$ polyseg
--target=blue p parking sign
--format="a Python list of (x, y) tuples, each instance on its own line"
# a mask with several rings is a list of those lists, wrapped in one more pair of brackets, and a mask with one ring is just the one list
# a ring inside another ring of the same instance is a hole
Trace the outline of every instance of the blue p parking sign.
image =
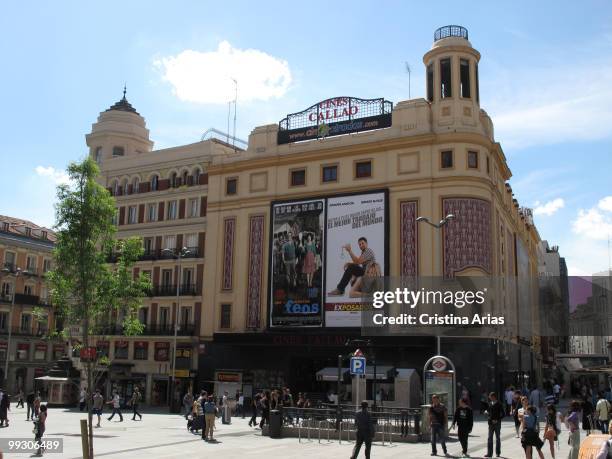
[(350, 373), (354, 375), (364, 375), (365, 373), (366, 365), (366, 361), (365, 357), (352, 357), (350, 360)]

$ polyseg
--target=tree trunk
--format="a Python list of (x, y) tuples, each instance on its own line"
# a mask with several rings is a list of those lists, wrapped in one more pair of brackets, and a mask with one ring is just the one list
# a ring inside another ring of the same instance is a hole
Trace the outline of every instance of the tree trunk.
[[(87, 390), (91, 392), (95, 383), (93, 376), (92, 363), (89, 358), (89, 317), (86, 311), (83, 323), (83, 346), (85, 347), (88, 360), (86, 364), (87, 374)], [(88, 447), (89, 459), (94, 459), (93, 438), (93, 416), (91, 403), (92, 403), (91, 397), (88, 397)]]

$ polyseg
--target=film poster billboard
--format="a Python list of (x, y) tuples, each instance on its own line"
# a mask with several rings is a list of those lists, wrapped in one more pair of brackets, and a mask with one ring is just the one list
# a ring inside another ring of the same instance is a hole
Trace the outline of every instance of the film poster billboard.
[(386, 195), (383, 191), (370, 193), (327, 198), (326, 243), (325, 272), (326, 279), (325, 288), (325, 327), (361, 327), (361, 312), (366, 301), (373, 291), (381, 288), (386, 262)]
[(314, 199), (301, 201), (272, 204), (271, 245), (271, 294), (270, 327), (299, 327), (304, 326), (321, 327), (323, 323), (323, 308), (322, 304), (324, 268), (322, 257), (324, 251), (325, 199)]

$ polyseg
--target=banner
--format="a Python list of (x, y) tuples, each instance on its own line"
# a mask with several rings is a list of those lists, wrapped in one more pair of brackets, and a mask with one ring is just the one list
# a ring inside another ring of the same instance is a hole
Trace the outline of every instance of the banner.
[(322, 284), (324, 272), (322, 257), (324, 245), (325, 199), (310, 200), (272, 204), (271, 245), (271, 294), (270, 327), (322, 326)]
[(370, 301), (363, 297), (369, 295), (375, 290), (382, 289), (382, 277), (386, 275), (385, 271), (386, 241), (386, 196), (384, 192), (371, 193), (327, 198), (326, 245), (325, 270), (326, 268), (325, 323), (326, 327), (361, 327), (361, 313), (364, 301)]

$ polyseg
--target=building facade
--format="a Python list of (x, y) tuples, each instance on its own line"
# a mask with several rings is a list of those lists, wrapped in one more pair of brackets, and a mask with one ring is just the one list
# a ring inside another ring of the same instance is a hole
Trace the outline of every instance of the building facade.
[[(336, 285), (320, 271), (338, 251), (347, 256), (340, 244), (330, 250), (333, 228), (343, 223), (331, 220), (335, 205), (351, 195), (364, 204), (363, 196), (370, 193), (384, 205), (384, 225), (371, 234), (386, 240), (375, 256), (386, 276), (453, 278), (459, 276), (489, 276), (500, 281), (494, 301), (501, 308), (519, 316), (526, 329), (500, 340), (442, 339), (442, 353), (452, 358), (461, 370), (458, 381), (474, 393), (511, 383), (530, 384), (542, 376), (535, 370), (541, 366), (540, 340), (534, 336), (538, 325), (537, 297), (537, 248), (541, 238), (531, 220), (520, 207), (508, 182), (511, 172), (500, 144), (495, 140), (492, 120), (480, 106), (478, 64), (481, 54), (469, 43), (466, 29), (447, 26), (436, 31), (433, 47), (422, 58), (426, 69), (427, 97), (399, 102), (392, 109), (388, 101), (340, 97), (325, 100), (276, 124), (257, 127), (250, 133), (247, 150), (238, 154), (214, 157), (208, 169), (209, 183), (206, 240), (209, 252), (204, 261), (203, 307), (200, 338), (211, 343), (200, 357), (199, 385), (215, 380), (217, 387), (229, 387), (223, 380), (229, 378), (246, 392), (263, 387), (289, 385), (296, 390), (323, 392), (332, 387), (315, 381), (320, 368), (336, 366), (338, 354), (347, 354), (349, 339), (362, 338), (359, 321), (343, 321), (352, 304), (338, 300), (329, 311), (329, 293)], [(436, 350), (434, 337), (384, 336), (369, 341), (379, 365), (420, 369)], [(283, 288), (295, 289), (304, 288), (302, 294), (326, 303), (296, 302), (294, 296), (278, 310)], [(443, 230), (416, 223), (419, 215), (437, 222), (450, 213), (456, 216)], [(285, 250), (286, 240), (315, 254), (314, 263)], [(345, 235), (333, 233), (356, 250), (359, 235), (348, 230)], [(297, 256), (297, 272), (282, 265)], [(317, 217), (326, 223), (326, 231), (318, 231)], [(321, 253), (323, 234), (327, 236), (327, 253)], [(277, 276), (285, 276), (284, 287), (277, 288)], [(312, 316), (324, 308), (321, 320)], [(475, 363), (473, 353), (483, 356)]]
[(65, 346), (63, 342), (57, 342), (49, 339), (49, 332), (55, 330), (55, 320), (48, 287), (45, 278), (45, 273), (52, 268), (52, 253), (56, 239), (52, 230), (37, 225), (29, 221), (6, 216), (0, 216), (0, 300), (0, 377), (9, 393), (16, 394), (20, 389), (25, 392), (34, 389), (34, 378), (44, 375), (51, 363), (65, 354)]
[[(134, 236), (143, 237), (144, 254), (134, 268), (134, 276), (144, 272), (150, 277), (153, 288), (139, 312), (140, 321), (145, 325), (144, 333), (136, 337), (124, 337), (120, 327), (106, 330), (104, 335), (97, 338), (96, 347), (111, 360), (107, 376), (102, 383), (107, 389), (116, 388), (122, 396), (129, 398), (135, 385), (139, 385), (144, 392), (146, 402), (153, 405), (168, 405), (168, 397), (186, 391), (195, 375), (202, 317), (203, 279), (208, 183), (207, 168), (215, 155), (224, 155), (234, 151), (228, 145), (214, 139), (162, 150), (154, 150), (144, 120), (129, 103), (125, 96), (101, 115), (86, 138), (90, 153), (101, 169), (100, 181), (117, 200), (117, 239)], [(174, 391), (170, 389), (169, 382), (172, 369), (175, 325), (178, 329), (175, 378), (177, 385)]]

